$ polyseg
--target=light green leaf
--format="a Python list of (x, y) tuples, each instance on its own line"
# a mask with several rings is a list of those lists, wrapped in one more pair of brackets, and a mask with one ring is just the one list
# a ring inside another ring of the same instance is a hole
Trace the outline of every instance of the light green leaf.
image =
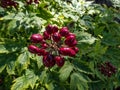
[(88, 86), (87, 81), (80, 73), (73, 73), (71, 76), (70, 86), (70, 90), (88, 90)]
[(106, 46), (101, 45), (101, 41), (97, 41), (94, 47), (93, 46), (93, 51), (91, 53), (90, 52), (88, 56), (96, 58), (101, 56), (102, 55), (106, 53), (104, 52), (106, 52), (108, 47)]
[(67, 80), (67, 79), (70, 75), (71, 71), (73, 70), (73, 66), (68, 62), (66, 62), (66, 64), (60, 69), (59, 73), (60, 73), (59, 77), (61, 81), (63, 81)]
[(43, 65), (42, 61), (42, 57), (38, 56), (36, 56), (36, 59), (38, 68), (39, 68)]
[(15, 62), (16, 58), (15, 55), (10, 57), (9, 58), (9, 63), (8, 61), (6, 69), (8, 74), (10, 75), (11, 74), (15, 74)]
[(16, 65), (18, 69), (18, 70), (22, 70), (27, 69), (27, 68), (30, 63), (28, 53), (27, 51), (19, 55), (19, 56), (17, 60)]
[(26, 90), (26, 87), (27, 89), (30, 85), (32, 89), (34, 88), (36, 81), (38, 78), (37, 74), (36, 76), (34, 72), (27, 69), (26, 72), (26, 74), (20, 77), (19, 77), (14, 80), (15, 83), (12, 85), (11, 90)]
[(93, 44), (95, 42), (96, 38), (91, 36), (92, 35), (86, 32), (79, 32), (78, 34), (77, 32), (77, 37), (79, 45), (80, 44), (85, 43), (89, 44)]

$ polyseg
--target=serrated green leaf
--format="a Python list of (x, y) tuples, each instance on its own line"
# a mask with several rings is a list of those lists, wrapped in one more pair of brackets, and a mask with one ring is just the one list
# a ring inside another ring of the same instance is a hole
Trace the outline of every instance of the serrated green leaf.
[(105, 27), (106, 26), (101, 26), (100, 28), (98, 25), (94, 31), (95, 36), (96, 35), (100, 35), (103, 31)]
[(49, 18), (53, 18), (53, 16), (49, 11), (45, 9), (40, 7), (39, 10), (39, 14), (38, 12), (37, 16), (42, 18), (46, 20), (51, 19)]
[(42, 61), (42, 57), (38, 56), (36, 56), (36, 59), (38, 68), (39, 68), (43, 65)]
[(94, 47), (93, 46), (93, 50), (88, 54), (89, 57), (93, 57), (96, 58), (102, 56), (104, 53), (105, 55), (105, 51), (106, 52), (108, 47), (106, 46), (101, 45), (101, 41), (97, 41)]
[(26, 87), (27, 89), (30, 85), (32, 89), (34, 88), (36, 81), (38, 78), (37, 74), (36, 76), (34, 72), (27, 69), (26, 72), (26, 74), (20, 77), (19, 77), (14, 80), (15, 83), (12, 85), (11, 90), (26, 90)]
[(103, 90), (105, 87), (105, 85), (103, 81), (99, 80), (100, 81), (95, 81), (91, 82), (89, 86), (89, 90), (97, 90), (99, 87), (99, 90)]
[(89, 44), (93, 44), (95, 42), (96, 38), (92, 36), (90, 36), (92, 35), (86, 32), (80, 32), (78, 33), (77, 34), (77, 39), (79, 44), (85, 43)]
[(74, 73), (71, 75), (70, 86), (70, 90), (88, 90), (88, 86), (87, 81), (80, 73)]
[(92, 72), (86, 62), (81, 61), (83, 60), (75, 59), (77, 60), (73, 62), (75, 68), (82, 73), (88, 74), (92, 74)]
[(27, 68), (30, 63), (28, 53), (27, 51), (19, 55), (18, 59), (17, 60), (16, 65), (18, 69), (18, 70), (23, 71), (21, 70), (27, 69)]
[(6, 42), (0, 42), (0, 53), (11, 53), (17, 51), (18, 51), (25, 46), (22, 45), (22, 43), (12, 41), (8, 41)]
[(108, 60), (114, 65), (117, 67), (120, 67), (120, 64), (117, 63), (120, 63), (120, 48), (115, 47), (117, 48), (115, 48), (111, 47), (113, 48), (109, 48), (106, 53), (103, 57), (104, 60), (108, 61)]
[(17, 55), (10, 54), (13, 56), (9, 57), (9, 62), (7, 62), (7, 64), (6, 69), (8, 74), (10, 75), (11, 74), (15, 74), (15, 62), (17, 57), (15, 56)]
[(14, 20), (10, 21), (8, 25), (7, 30), (9, 30), (10, 33), (15, 33), (15, 32), (17, 29), (17, 20)]
[(15, 15), (15, 13), (11, 13), (3, 17), (4, 21), (5, 20), (13, 19)]
[(48, 76), (47, 75), (45, 70), (41, 72), (39, 76), (40, 82), (41, 83), (43, 83), (44, 79)]
[(67, 79), (70, 75), (71, 71), (73, 70), (73, 66), (68, 62), (66, 62), (66, 64), (60, 69), (59, 73), (60, 73), (59, 77), (61, 81), (63, 81), (67, 80)]
[(15, 66), (14, 66), (16, 58), (16, 54), (0, 54), (0, 72), (2, 72), (5, 68), (6, 67), (8, 75), (9, 74), (14, 74), (14, 72)]
[(55, 87), (53, 83), (48, 83), (50, 84), (46, 84), (46, 88), (49, 90), (56, 90), (54, 89)]
[(104, 33), (103, 36), (102, 43), (104, 43), (106, 45), (111, 46), (115, 46), (120, 44), (120, 36), (118, 35), (116, 34), (118, 33), (112, 32), (110, 33)]

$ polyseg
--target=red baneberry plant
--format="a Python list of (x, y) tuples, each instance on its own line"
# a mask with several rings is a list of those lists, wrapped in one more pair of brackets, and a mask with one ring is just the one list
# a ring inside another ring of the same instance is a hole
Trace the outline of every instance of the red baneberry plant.
[(45, 28), (47, 29), (43, 32), (43, 35), (39, 34), (32, 34), (32, 37), (31, 35), (30, 39), (32, 43), (32, 44), (28, 46), (28, 49), (31, 53), (36, 54), (39, 56), (43, 56), (43, 64), (47, 67), (51, 67), (55, 65), (55, 62), (59, 67), (60, 65), (60, 67), (64, 65), (64, 57), (67, 56), (74, 57), (79, 50), (76, 46), (77, 44), (77, 42), (75, 34), (71, 33), (70, 32), (68, 28), (66, 27), (62, 27), (60, 30), (57, 26), (49, 25)]

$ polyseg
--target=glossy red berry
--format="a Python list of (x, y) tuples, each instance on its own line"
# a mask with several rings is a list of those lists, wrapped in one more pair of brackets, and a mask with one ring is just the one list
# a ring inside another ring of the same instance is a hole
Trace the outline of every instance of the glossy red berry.
[(45, 49), (49, 46), (45, 43), (42, 43), (41, 46), (44, 50)]
[(40, 55), (44, 56), (48, 54), (47, 53), (45, 49), (39, 49), (37, 54), (39, 55), (37, 56), (42, 56)]
[(50, 35), (46, 32), (48, 31), (44, 31), (43, 36), (44, 39), (47, 40), (45, 39), (50, 39)]
[(67, 47), (63, 47), (59, 48), (59, 53), (63, 55), (69, 55), (70, 53), (71, 48)]
[(66, 35), (66, 38), (70, 36), (74, 36), (76, 39), (76, 35), (73, 33), (69, 33), (67, 37)]
[(37, 54), (39, 52), (39, 48), (33, 45), (29, 45), (28, 48), (29, 52), (34, 53), (32, 54)]
[(43, 36), (39, 34), (32, 34), (32, 36), (30, 38), (31, 42), (36, 43), (41, 43), (43, 40)]
[(71, 47), (75, 46), (76, 44), (77, 46), (77, 42), (74, 36), (70, 35), (72, 36), (68, 36), (65, 41), (65, 44)]
[(53, 26), (52, 31), (52, 33), (58, 32), (58, 27), (57, 26)]
[(77, 54), (76, 53), (73, 49), (70, 48), (69, 56), (73, 57)]
[(79, 52), (79, 48), (75, 47), (72, 47), (72, 48), (77, 54)]
[(53, 26), (49, 24), (46, 28), (46, 32), (49, 34), (52, 34), (53, 32)]
[(50, 54), (47, 54), (47, 55), (43, 57), (43, 64), (47, 67), (51, 67), (55, 65), (55, 63), (54, 56)]
[(61, 39), (61, 35), (57, 32), (55, 33), (54, 33), (52, 37), (55, 42), (59, 42)]
[(64, 58), (60, 56), (55, 56), (54, 60), (55, 60), (57, 65), (60, 67), (64, 65)]
[(60, 35), (63, 36), (67, 37), (69, 35), (69, 31), (67, 27), (62, 27), (60, 30)]

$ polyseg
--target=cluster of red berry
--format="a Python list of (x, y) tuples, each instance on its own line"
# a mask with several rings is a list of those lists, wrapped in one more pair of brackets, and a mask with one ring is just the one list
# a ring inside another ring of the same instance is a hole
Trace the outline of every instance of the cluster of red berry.
[(106, 62), (100, 65), (99, 66), (99, 71), (105, 76), (111, 77), (111, 75), (115, 74), (117, 70), (115, 66), (113, 66), (110, 62)]
[[(13, 7), (17, 8), (17, 7), (19, 4), (13, 0), (0, 0), (0, 6), (4, 8), (10, 7), (14, 6)], [(33, 3), (34, 1), (35, 4), (39, 4), (39, 0), (26, 0), (26, 3), (29, 5)]]
[[(55, 65), (55, 62), (59, 67), (60, 65), (60, 67), (64, 65), (64, 56), (67, 56), (74, 57), (79, 50), (76, 46), (77, 44), (77, 42), (75, 34), (69, 32), (68, 28), (66, 27), (62, 27), (60, 30), (57, 26), (49, 25), (46, 28), (46, 29), (43, 34), (44, 35), (38, 34), (33, 34), (30, 38), (30, 39), (33, 44), (29, 45), (28, 48), (28, 49), (31, 53), (36, 54), (40, 56), (42, 55), (43, 57), (43, 64), (47, 67), (51, 67)], [(38, 43), (41, 46), (37, 46)]]
[(18, 3), (12, 0), (0, 0), (0, 6), (4, 8), (10, 7), (14, 6), (13, 7), (17, 8), (18, 4)]
[(27, 5), (28, 4), (32, 4), (34, 1), (35, 4), (39, 4), (39, 0), (33, 0), (35, 1), (31, 0), (26, 0)]

